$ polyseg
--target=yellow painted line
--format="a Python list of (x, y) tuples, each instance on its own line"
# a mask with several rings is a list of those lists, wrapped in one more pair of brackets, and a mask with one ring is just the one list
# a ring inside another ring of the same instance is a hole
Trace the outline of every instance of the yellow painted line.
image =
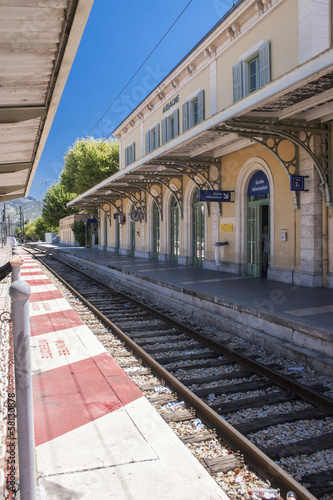
[(308, 308), (294, 310), (284, 311), (288, 314), (301, 317), (301, 316), (305, 316), (317, 314), (328, 313), (333, 312), (333, 305), (327, 305), (329, 306), (324, 306)]
[(236, 280), (240, 280), (249, 279), (253, 277), (251, 276), (243, 276), (245, 277), (240, 277), (224, 278), (220, 278), (204, 280), (199, 280), (183, 282), (183, 281), (179, 283), (183, 284), (191, 284), (202, 283), (219, 282)]

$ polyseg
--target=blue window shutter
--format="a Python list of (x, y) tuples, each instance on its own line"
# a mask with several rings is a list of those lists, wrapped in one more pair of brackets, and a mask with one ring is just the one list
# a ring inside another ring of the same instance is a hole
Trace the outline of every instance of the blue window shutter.
[(189, 129), (193, 127), (194, 125), (194, 103), (196, 99), (197, 101), (197, 96), (194, 100), (188, 101), (188, 127)]
[(158, 148), (160, 145), (160, 124), (158, 123), (155, 127), (155, 148)]
[(145, 145), (146, 153), (147, 155), (150, 151), (150, 133), (149, 131), (145, 133)]
[(179, 109), (176, 109), (174, 112), (173, 116), (174, 118), (174, 137), (178, 136), (179, 134)]
[(270, 43), (271, 42), (267, 41), (259, 47), (259, 53), (260, 75), (260, 87), (264, 86), (265, 85), (270, 82)]
[(187, 131), (189, 127), (189, 117), (188, 119), (189, 111), (189, 102), (185, 102), (182, 107), (182, 111), (183, 127), (183, 132)]
[(198, 123), (202, 122), (205, 118), (205, 107), (204, 94), (204, 90), (201, 90), (198, 94)]
[(135, 160), (135, 142), (132, 143), (131, 151), (132, 155), (131, 153), (131, 162), (132, 164)]
[(128, 164), (128, 148), (129, 147), (125, 148), (125, 168)]
[(242, 66), (242, 97), (244, 97), (248, 95), (249, 93), (249, 70), (248, 63), (244, 62), (241, 62)]
[(167, 138), (167, 120), (168, 119), (164, 118), (161, 123), (162, 129), (162, 145), (166, 143), (168, 139)]
[(170, 117), (167, 120), (167, 139), (168, 141), (172, 139), (171, 121)]
[(238, 63), (232, 68), (233, 72), (233, 101), (235, 102), (242, 98), (243, 96), (243, 62), (241, 61)]

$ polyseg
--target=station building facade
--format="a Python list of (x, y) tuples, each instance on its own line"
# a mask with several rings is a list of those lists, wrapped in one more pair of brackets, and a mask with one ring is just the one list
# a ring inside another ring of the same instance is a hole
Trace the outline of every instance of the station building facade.
[(120, 143), (120, 171), (69, 203), (99, 213), (99, 249), (104, 250), (240, 274), (245, 274), (298, 285), (333, 287), (332, 144), (333, 92), (332, 0), (240, 0), (115, 130), (114, 134)]
[(80, 222), (81, 220), (84, 224), (89, 218), (89, 215), (85, 213), (76, 213), (78, 214), (73, 214), (63, 218), (59, 220), (59, 240), (61, 245), (70, 246), (79, 246), (79, 242), (76, 239), (72, 229), (75, 222)]

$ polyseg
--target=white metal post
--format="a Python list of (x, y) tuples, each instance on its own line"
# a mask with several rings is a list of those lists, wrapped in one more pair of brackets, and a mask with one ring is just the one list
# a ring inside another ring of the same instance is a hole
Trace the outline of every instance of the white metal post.
[[(20, 279), (20, 265), (16, 265), (12, 267), (12, 282), (16, 281)], [(19, 255), (18, 247), (16, 238), (13, 238), (13, 242), (12, 253), (14, 255)]]
[(12, 313), (15, 367), (15, 375), (17, 406), (17, 419), (19, 462), (20, 490), (20, 496), (21, 500), (35, 500), (36, 496), (35, 455), (34, 423), (33, 414), (32, 381), (31, 371), (30, 336), (29, 298), (32, 290), (27, 282), (20, 280), (16, 280), (10, 287), (9, 291), (12, 301)]

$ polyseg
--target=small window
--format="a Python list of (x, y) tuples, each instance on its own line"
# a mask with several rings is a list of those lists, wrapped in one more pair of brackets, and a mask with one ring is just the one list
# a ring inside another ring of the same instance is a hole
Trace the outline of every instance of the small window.
[(135, 142), (134, 142), (131, 144), (126, 148), (125, 149), (125, 167), (135, 161)]
[(156, 144), (157, 140), (155, 128), (150, 131), (150, 150), (152, 150), (156, 149)]
[(173, 113), (173, 114), (162, 120), (162, 144), (164, 144), (179, 135), (179, 111), (177, 108)]
[(202, 122), (205, 118), (204, 95), (204, 90), (202, 90), (192, 99), (184, 103), (182, 110), (183, 114), (183, 132)]
[(235, 102), (265, 85), (270, 82), (270, 42), (268, 41), (259, 46), (259, 51), (255, 53), (248, 59), (243, 61), (243, 60), (236, 64), (233, 68), (233, 101)]
[(260, 88), (260, 70), (259, 55), (257, 55), (257, 56), (249, 61), (248, 62), (248, 88), (250, 94), (259, 88)]
[(169, 129), (169, 133), (170, 139), (174, 138), (174, 119), (173, 115), (167, 119), (167, 129)]
[(145, 135), (146, 149), (146, 154), (154, 150), (160, 146), (160, 127), (158, 123), (157, 125), (148, 131), (147, 131)]
[(190, 103), (192, 109), (193, 121), (193, 126), (198, 124), (199, 123), (198, 119), (199, 115), (198, 103), (198, 99), (197, 97), (192, 101)]

